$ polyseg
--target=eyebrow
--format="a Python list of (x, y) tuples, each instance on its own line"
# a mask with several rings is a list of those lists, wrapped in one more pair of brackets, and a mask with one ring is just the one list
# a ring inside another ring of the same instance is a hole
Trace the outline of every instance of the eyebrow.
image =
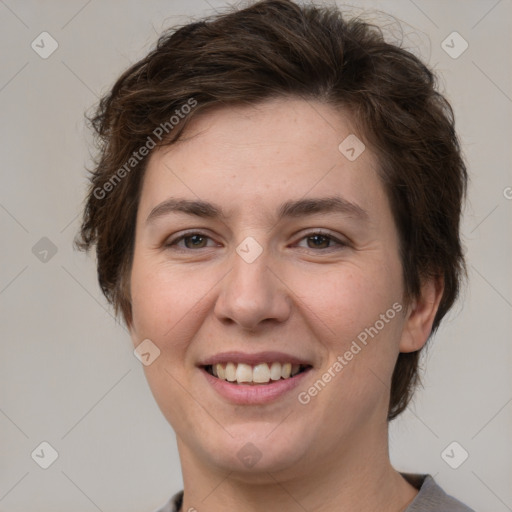
[[(339, 196), (332, 196), (328, 197), (293, 200), (283, 203), (278, 210), (278, 220), (288, 217), (296, 218), (301, 216), (335, 212), (342, 213), (364, 220), (368, 219), (368, 213), (362, 207)], [(220, 207), (206, 201), (175, 198), (169, 198), (152, 209), (146, 220), (147, 224), (153, 222), (157, 219), (172, 213), (184, 213), (188, 215), (212, 219), (221, 218), (225, 219), (226, 215)]]

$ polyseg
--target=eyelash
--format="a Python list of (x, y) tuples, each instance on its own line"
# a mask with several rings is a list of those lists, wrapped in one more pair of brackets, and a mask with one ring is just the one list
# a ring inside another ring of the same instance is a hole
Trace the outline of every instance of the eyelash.
[[(188, 238), (195, 236), (198, 236), (212, 240), (209, 236), (198, 231), (191, 231), (181, 235), (165, 244), (165, 248), (186, 252), (193, 251), (197, 249), (182, 248), (177, 246), (178, 243)], [(349, 244), (338, 239), (329, 233), (321, 230), (318, 230), (308, 233), (298, 240), (301, 241), (316, 236), (320, 236), (328, 240), (330, 242), (328, 243), (335, 242), (339, 249), (349, 246)], [(335, 247), (326, 247), (318, 250), (323, 252), (327, 252), (331, 250), (336, 250)], [(316, 249), (306, 247), (306, 249), (314, 251)], [(207, 247), (202, 247), (196, 250), (209, 248)]]

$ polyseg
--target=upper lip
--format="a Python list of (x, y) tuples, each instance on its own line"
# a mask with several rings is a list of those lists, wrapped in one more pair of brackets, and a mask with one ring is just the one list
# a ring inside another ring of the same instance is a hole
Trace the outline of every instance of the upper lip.
[(303, 358), (281, 352), (273, 351), (269, 351), (253, 353), (246, 353), (238, 351), (230, 351), (216, 354), (201, 360), (198, 364), (198, 366), (208, 366), (221, 363), (226, 363), (230, 362), (237, 363), (244, 363), (250, 365), (254, 365), (262, 363), (267, 363), (278, 362), (282, 364), (287, 363), (312, 366), (310, 362)]

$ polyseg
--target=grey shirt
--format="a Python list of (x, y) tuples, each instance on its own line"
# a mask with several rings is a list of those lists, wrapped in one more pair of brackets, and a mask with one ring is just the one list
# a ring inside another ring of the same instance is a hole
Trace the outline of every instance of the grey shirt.
[[(446, 494), (430, 475), (400, 473), (408, 482), (419, 490), (417, 495), (404, 512), (474, 512), (473, 510), (454, 498)], [(170, 499), (165, 506), (154, 512), (187, 512), (181, 510), (183, 495), (182, 490)]]

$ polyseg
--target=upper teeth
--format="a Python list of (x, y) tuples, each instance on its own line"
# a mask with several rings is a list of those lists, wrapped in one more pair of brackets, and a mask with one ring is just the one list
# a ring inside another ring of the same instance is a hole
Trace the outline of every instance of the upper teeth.
[(286, 363), (282, 364), (278, 362), (268, 363), (261, 363), (253, 366), (243, 363), (237, 363), (229, 362), (225, 364), (220, 363), (212, 365), (212, 373), (220, 379), (232, 382), (245, 383), (267, 383), (271, 380), (275, 381), (282, 378), (285, 379), (292, 377), (298, 373), (301, 365), (297, 364)]

